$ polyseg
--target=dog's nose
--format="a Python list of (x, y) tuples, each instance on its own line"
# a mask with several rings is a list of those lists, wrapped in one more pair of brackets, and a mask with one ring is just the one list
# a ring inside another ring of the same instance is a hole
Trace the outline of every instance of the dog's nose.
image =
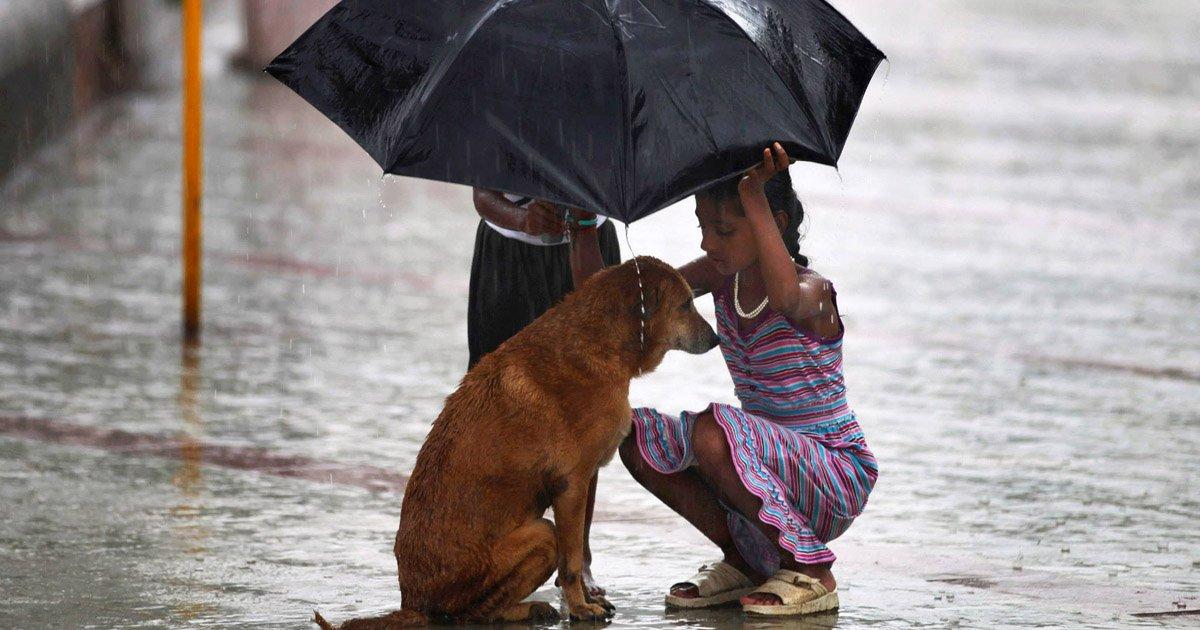
[(705, 322), (700, 330), (692, 337), (691, 341), (684, 350), (693, 354), (702, 354), (707, 352), (717, 346), (719, 340), (713, 329)]

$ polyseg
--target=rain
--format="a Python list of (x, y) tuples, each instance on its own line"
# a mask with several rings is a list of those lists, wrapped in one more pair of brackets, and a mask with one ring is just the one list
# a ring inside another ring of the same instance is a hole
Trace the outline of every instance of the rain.
[[(296, 12), (255, 36), (246, 25), (272, 1), (210, 0), (204, 3), (203, 329), (199, 345), (181, 344), (181, 175), (179, 2), (163, 0), (82, 3), (0, 0), (3, 22), (80, 23), (79, 7), (127, 6), (92, 26), (127, 32), (110, 63), (128, 70), (124, 80), (81, 87), (66, 79), (66, 47), (85, 43), (56, 26), (22, 66), (5, 65), (0, 120), (5, 131), (0, 165), (0, 617), (6, 627), (307, 627), (315, 608), (331, 621), (399, 608), (393, 544), (404, 486), (431, 423), (467, 369), (467, 286), (478, 218), (467, 186), (389, 175), (336, 125), (260, 69), (332, 3), (295, 0)], [(778, 622), (746, 619), (737, 608), (690, 612), (664, 610), (665, 591), (720, 552), (633, 480), (617, 458), (601, 470), (591, 542), (595, 577), (617, 608), (612, 627), (680, 628), (983, 627), (1189, 627), (1200, 615), (1200, 174), (1200, 16), (1191, 0), (999, 3), (837, 1), (832, 4), (886, 52), (835, 169), (802, 161), (790, 169), (807, 215), (800, 249), (837, 289), (849, 397), (881, 468), (865, 512), (833, 543), (842, 606), (837, 612)], [(632, 384), (630, 403), (682, 410), (736, 400), (720, 352), (676, 354)], [(645, 253), (679, 266), (701, 254), (691, 196), (619, 230), (623, 258)], [(629, 30), (653, 27), (656, 1), (607, 2)], [(472, 148), (472, 163), (507, 169), (529, 157)], [(605, 137), (575, 147), (581, 164), (606, 160)], [(559, 591), (550, 580), (532, 598), (560, 605)], [(700, 313), (714, 322), (712, 300), (700, 298)]]

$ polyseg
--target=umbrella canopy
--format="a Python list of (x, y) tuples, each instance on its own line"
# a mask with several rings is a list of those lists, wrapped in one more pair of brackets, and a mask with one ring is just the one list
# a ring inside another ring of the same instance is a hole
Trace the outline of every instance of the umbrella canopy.
[(866, 88), (884, 55), (824, 0), (343, 0), (270, 64), (267, 70), (340, 126), (389, 173), (498, 189), (588, 210), (631, 222), (759, 162), (764, 146), (779, 140), (792, 157), (835, 166)]

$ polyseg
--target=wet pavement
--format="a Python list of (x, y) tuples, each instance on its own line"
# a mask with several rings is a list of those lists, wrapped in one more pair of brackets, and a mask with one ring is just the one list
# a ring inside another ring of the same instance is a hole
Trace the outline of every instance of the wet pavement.
[[(891, 57), (859, 116), (839, 172), (801, 164), (794, 173), (811, 217), (803, 247), (818, 270), (835, 281), (847, 329), (846, 368), (849, 395), (883, 470), (864, 516), (834, 545), (843, 607), (838, 615), (789, 624), (746, 622), (752, 627), (962, 626), (1187, 626), (1200, 617), (1200, 234), (1200, 16), (1188, 0), (1149, 3), (981, 2), (876, 3), (854, 0), (836, 4)], [(0, 188), (0, 621), (7, 627), (245, 626), (302, 628), (314, 607), (332, 619), (393, 609), (398, 603), (391, 547), (404, 479), (425, 433), (466, 365), (466, 292), (475, 217), (465, 188), (380, 176), (376, 165), (329, 123), (273, 81), (229, 73), (222, 61), (237, 39), (228, 0), (208, 3), (204, 341), (194, 352), (179, 346), (179, 98), (172, 84), (124, 97), (102, 108), (70, 138), (33, 157)], [(603, 470), (593, 537), (595, 572), (619, 610), (613, 626), (720, 628), (743, 622), (737, 611), (669, 615), (660, 606), (664, 589), (714, 554), (701, 537), (633, 482), (617, 463)], [(632, 402), (679, 410), (733, 399), (728, 376), (716, 352), (700, 357), (677, 355), (633, 387)], [(698, 253), (698, 232), (686, 202), (630, 227), (626, 249), (682, 263)], [(536, 597), (558, 601), (548, 585)]]

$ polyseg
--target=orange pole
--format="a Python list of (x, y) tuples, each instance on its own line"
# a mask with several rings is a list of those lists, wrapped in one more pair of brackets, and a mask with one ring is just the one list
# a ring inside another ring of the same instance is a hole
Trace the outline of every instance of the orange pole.
[(183, 331), (185, 340), (193, 343), (199, 341), (200, 334), (201, 288), (201, 240), (202, 232), (201, 213), (203, 160), (202, 153), (202, 98), (201, 51), (202, 0), (183, 0), (183, 228), (182, 233), (183, 291)]

